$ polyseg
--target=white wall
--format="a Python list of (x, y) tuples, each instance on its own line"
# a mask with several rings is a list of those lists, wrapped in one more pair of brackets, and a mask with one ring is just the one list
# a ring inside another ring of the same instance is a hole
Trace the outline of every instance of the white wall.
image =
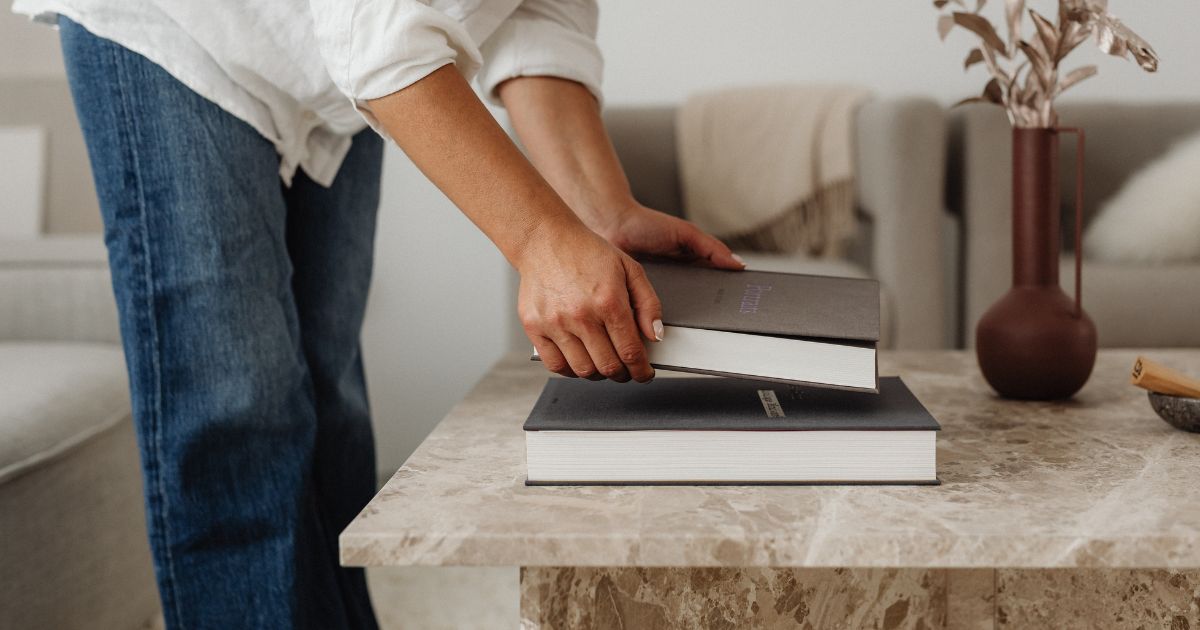
[(386, 156), (374, 275), (363, 342), (372, 405), (374, 410), (379, 474), (390, 476), (435, 425), (510, 345), (510, 304), (516, 304), (510, 289), (507, 263), (488, 240), (393, 146)]
[(0, 79), (15, 78), (62, 77), (63, 73), (62, 59), (57, 38), (51, 30), (45, 27), (31, 25), (26, 17), (13, 14), (9, 11), (10, 2), (0, 2)]
[[(719, 86), (785, 81), (829, 81), (862, 83), (886, 94), (926, 94), (948, 104), (973, 94), (983, 87), (982, 69), (974, 70), (971, 77), (964, 77), (960, 64), (973, 41), (966, 31), (955, 32), (945, 44), (938, 40), (935, 27), (936, 13), (929, 0), (754, 0), (746, 3), (721, 0), (601, 0), (600, 44), (606, 55), (605, 90), (609, 103), (644, 103), (677, 102), (692, 91)], [(1133, 64), (1089, 50), (1079, 58), (1100, 64), (1100, 75), (1079, 86), (1067, 98), (1145, 100), (1200, 99), (1200, 45), (1193, 30), (1200, 24), (1200, 3), (1195, 0), (1111, 0), (1110, 9), (1153, 45), (1164, 61), (1158, 75), (1146, 75)], [(1058, 3), (1047, 0), (1030, 0), (1029, 5), (1051, 15)], [(988, 9), (995, 18), (1003, 2), (992, 0)]]

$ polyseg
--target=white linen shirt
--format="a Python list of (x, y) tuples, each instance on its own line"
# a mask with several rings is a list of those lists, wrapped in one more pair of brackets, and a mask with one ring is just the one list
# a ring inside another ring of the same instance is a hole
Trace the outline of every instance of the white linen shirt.
[(580, 82), (599, 98), (603, 62), (595, 42), (598, 14), (595, 0), (16, 0), (12, 10), (51, 23), (59, 13), (89, 30), (148, 58), (194, 91), (255, 128), (275, 146), (280, 156), (280, 177), (289, 185), (298, 166), (321, 185), (330, 186), (350, 145), (351, 136), (369, 124), (382, 133), (364, 103), (407, 87), (451, 62), (467, 79), (476, 78), (485, 97), (495, 104), (494, 89), (504, 80), (519, 76), (554, 76)]

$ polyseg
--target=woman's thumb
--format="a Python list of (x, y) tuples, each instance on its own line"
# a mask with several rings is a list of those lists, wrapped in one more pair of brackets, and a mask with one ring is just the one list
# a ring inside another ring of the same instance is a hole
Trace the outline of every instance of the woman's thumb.
[(663, 335), (662, 312), (661, 303), (640, 264), (630, 258), (625, 257), (627, 284), (630, 296), (630, 301), (639, 328), (643, 336), (652, 340), (661, 341)]

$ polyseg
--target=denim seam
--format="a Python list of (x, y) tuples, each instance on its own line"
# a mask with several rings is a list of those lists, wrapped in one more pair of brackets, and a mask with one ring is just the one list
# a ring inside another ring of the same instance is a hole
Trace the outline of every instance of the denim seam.
[(146, 315), (142, 324), (148, 324), (151, 366), (154, 381), (152, 390), (151, 421), (155, 454), (155, 492), (161, 507), (154, 516), (163, 539), (159, 542), (167, 565), (164, 586), (169, 593), (171, 613), (174, 622), (168, 626), (181, 630), (184, 626), (175, 587), (177, 582), (172, 551), (169, 520), (164, 514), (168, 509), (168, 496), (165, 490), (162, 466), (163, 455), (162, 442), (162, 393), (159, 333), (155, 311), (153, 268), (150, 252), (148, 217), (145, 190), (137, 147), (136, 120), (129, 98), (128, 86), (132, 83), (127, 76), (128, 70), (117, 47), (111, 46), (113, 65), (116, 70), (117, 88), (120, 95), (121, 112), (126, 128), (131, 131), (126, 137), (126, 146), (131, 163), (138, 207), (140, 234), (140, 250), (145, 289)]

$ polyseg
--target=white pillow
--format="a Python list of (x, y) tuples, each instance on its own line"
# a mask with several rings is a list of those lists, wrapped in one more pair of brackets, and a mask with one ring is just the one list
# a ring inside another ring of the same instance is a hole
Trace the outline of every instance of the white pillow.
[(1088, 257), (1107, 262), (1161, 263), (1177, 261), (1200, 261), (1200, 133), (1178, 143), (1164, 156), (1150, 163), (1134, 174), (1121, 190), (1105, 203), (1086, 231), (1083, 249)]

